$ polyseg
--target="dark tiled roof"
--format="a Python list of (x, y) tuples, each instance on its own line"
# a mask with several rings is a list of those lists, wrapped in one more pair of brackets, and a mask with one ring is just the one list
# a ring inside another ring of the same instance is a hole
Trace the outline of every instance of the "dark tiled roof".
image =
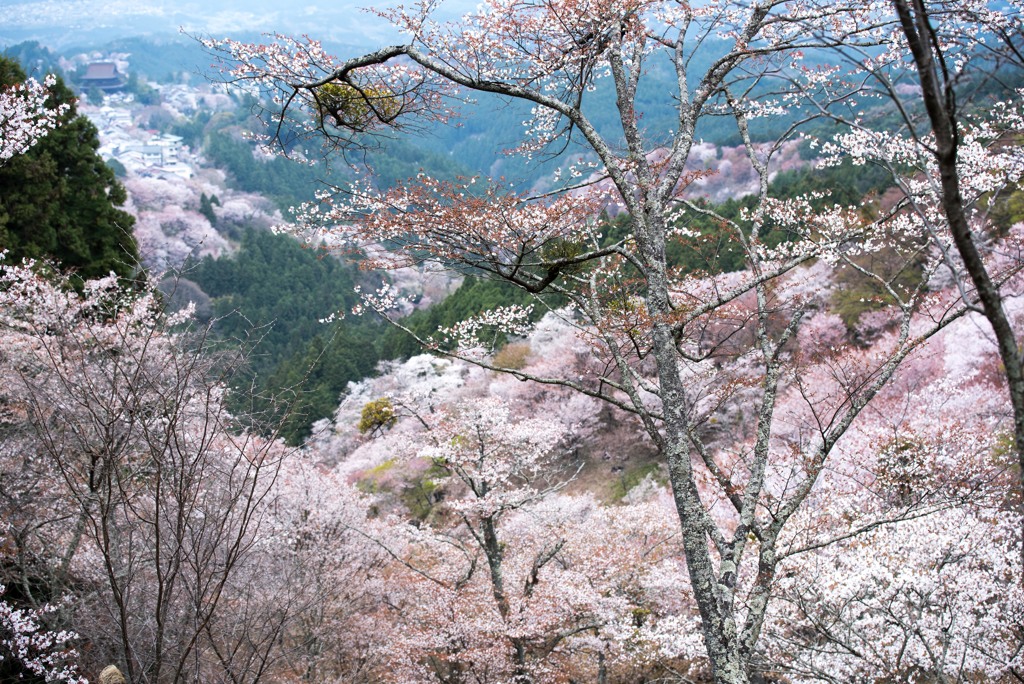
[(102, 80), (117, 79), (121, 76), (113, 62), (102, 62), (100, 63), (92, 63), (88, 65), (86, 73), (81, 80)]

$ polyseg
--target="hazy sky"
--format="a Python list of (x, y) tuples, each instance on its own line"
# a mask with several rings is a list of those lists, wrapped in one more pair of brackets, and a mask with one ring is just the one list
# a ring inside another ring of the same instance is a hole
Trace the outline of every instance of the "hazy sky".
[[(174, 33), (182, 26), (191, 33), (211, 34), (218, 36), (258, 31), (280, 31), (288, 33), (304, 33), (317, 38), (355, 44), (375, 45), (395, 39), (396, 35), (385, 22), (358, 9), (373, 4), (373, 0), (322, 0), (315, 2), (272, 0), (125, 0), (0, 0), (0, 44), (32, 39), (55, 46), (86, 42), (95, 38), (111, 38), (142, 34)], [(442, 4), (442, 12), (446, 17), (457, 18), (477, 5), (479, 0), (450, 0)], [(397, 3), (393, 1), (381, 3), (384, 7)]]

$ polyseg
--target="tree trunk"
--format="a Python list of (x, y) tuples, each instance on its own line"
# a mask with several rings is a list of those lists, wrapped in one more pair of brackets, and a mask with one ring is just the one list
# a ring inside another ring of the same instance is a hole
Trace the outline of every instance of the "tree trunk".
[(971, 232), (957, 168), (959, 140), (955, 94), (947, 73), (939, 41), (929, 21), (927, 8), (921, 0), (911, 0), (912, 8), (903, 0), (892, 0), (920, 77), (923, 99), (935, 139), (934, 154), (940, 173), (941, 205), (948, 222), (954, 243), (974, 287), (984, 315), (989, 322), (994, 334), (1007, 381), (1013, 414), (1015, 448), (1020, 468), (1021, 492), (1024, 492), (1024, 369), (1016, 336), (1004, 309), (1001, 294), (984, 263)]

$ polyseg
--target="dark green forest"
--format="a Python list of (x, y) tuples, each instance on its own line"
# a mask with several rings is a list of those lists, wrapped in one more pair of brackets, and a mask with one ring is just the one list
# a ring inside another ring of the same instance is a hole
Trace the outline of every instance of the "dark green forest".
[[(348, 312), (357, 301), (354, 289), (360, 275), (355, 265), (304, 247), (290, 237), (251, 229), (245, 232), (236, 254), (215, 259), (208, 257), (185, 266), (180, 275), (195, 283), (213, 299), (214, 328), (229, 346), (250, 348), (248, 369), (235, 377), (238, 409), (253, 413), (268, 424), (284, 419), (283, 435), (294, 444), (309, 435), (311, 423), (331, 415), (347, 385), (373, 374), (379, 361), (406, 358), (422, 351), (414, 339), (398, 328), (386, 324), (371, 314), (323, 323), (333, 314)], [(468, 276), (454, 293), (439, 304), (406, 317), (402, 323), (419, 336), (428, 338), (440, 326), (450, 326), (469, 316), (503, 304), (530, 302), (522, 292), (503, 283)], [(539, 307), (534, 314), (538, 317), (544, 312)]]

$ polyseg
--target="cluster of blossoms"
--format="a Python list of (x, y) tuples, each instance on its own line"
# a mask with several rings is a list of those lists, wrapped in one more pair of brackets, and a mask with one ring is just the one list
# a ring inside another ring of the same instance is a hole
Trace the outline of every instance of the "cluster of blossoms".
[[(529, 318), (534, 306), (511, 305), (506, 307), (497, 307), (459, 322), (450, 327), (440, 327), (438, 331), (442, 339), (456, 348), (461, 355), (473, 357), (485, 355), (493, 349), (495, 340), (503, 334), (518, 336), (525, 336), (531, 328)], [(492, 340), (484, 340), (483, 333), (490, 333)]]
[[(1006, 145), (1004, 141), (1024, 133), (1024, 121), (1019, 105), (999, 101), (991, 107), (986, 118), (961, 122), (958, 157), (959, 174), (964, 184), (965, 199), (968, 204), (1003, 187), (1014, 186), (1024, 177), (1024, 153), (1019, 146)], [(847, 158), (859, 166), (873, 161), (894, 169), (908, 169), (909, 173), (897, 175), (897, 179), (910, 197), (927, 205), (935, 204), (939, 188), (938, 169), (930, 150), (935, 141), (930, 137), (919, 139), (886, 131), (871, 130), (856, 120), (854, 130), (836, 136), (834, 141), (821, 144), (824, 165), (837, 165)], [(1024, 95), (1019, 89), (1018, 96)]]
[[(368, 309), (383, 316), (400, 304), (399, 294), (391, 284), (385, 282), (373, 293), (363, 293), (361, 286), (357, 286), (353, 289), (360, 297), (363, 302), (352, 306), (352, 315), (361, 315)], [(334, 320), (335, 314), (322, 322), (330, 322)]]
[[(71, 631), (50, 631), (43, 625), (45, 614), (55, 612), (56, 607), (49, 605), (37, 610), (15, 608), (5, 600), (0, 600), (0, 661), (11, 658), (28, 671), (50, 682), (63, 682), (67, 684), (88, 684), (88, 680), (78, 674), (75, 663), (78, 653), (68, 645), (79, 636)], [(0, 584), (0, 595), (7, 589)]]
[(57, 126), (61, 117), (69, 110), (70, 105), (65, 103), (53, 108), (47, 106), (47, 101), (50, 95), (49, 89), (56, 84), (56, 77), (48, 74), (42, 83), (32, 78), (23, 83), (10, 86), (0, 87), (0, 165), (12, 158), (27, 151), (41, 138)]
[(89, 339), (92, 346), (110, 348), (130, 341), (140, 345), (151, 344), (153, 331), (158, 328), (175, 326), (187, 322), (194, 311), (193, 304), (170, 315), (160, 315), (157, 294), (151, 290), (138, 294), (128, 292), (122, 288), (114, 274), (85, 282), (82, 297), (70, 288), (63, 288), (37, 273), (37, 262), (27, 260), (19, 265), (4, 263), (6, 252), (0, 252), (0, 326), (10, 332), (31, 337), (37, 335), (77, 334)]
[(433, 443), (420, 451), (417, 456), (427, 458), (464, 483), (471, 490), (472, 496), (450, 503), (457, 511), (485, 516), (520, 507), (526, 502), (537, 497), (537, 490), (532, 483), (551, 471), (555, 448), (566, 435), (561, 423), (540, 419), (514, 421), (508, 406), (496, 399), (486, 399), (471, 406), (462, 406), (450, 414), (433, 429)]

